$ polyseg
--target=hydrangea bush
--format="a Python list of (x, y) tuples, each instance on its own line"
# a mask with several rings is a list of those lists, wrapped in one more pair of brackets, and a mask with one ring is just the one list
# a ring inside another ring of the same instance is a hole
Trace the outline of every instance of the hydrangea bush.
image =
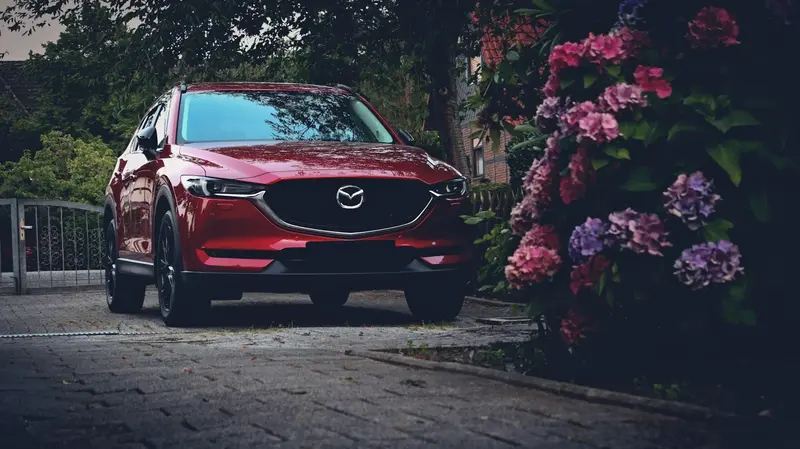
[(765, 206), (742, 189), (742, 157), (752, 155), (779, 167), (777, 159), (767, 153), (753, 132), (762, 123), (733, 95), (715, 90), (714, 79), (706, 77), (707, 62), (736, 57), (734, 51), (748, 35), (728, 9), (711, 5), (696, 5), (690, 15), (674, 23), (668, 32), (681, 38), (666, 41), (664, 28), (651, 34), (644, 14), (648, 6), (645, 0), (625, 0), (620, 4), (617, 21), (606, 34), (589, 33), (583, 40), (554, 44), (547, 60), (548, 70), (534, 118), (520, 129), (534, 128), (549, 135), (542, 156), (533, 163), (523, 182), (525, 195), (512, 211), (510, 227), (522, 240), (504, 270), (510, 286), (530, 294), (534, 314), (544, 316), (550, 329), (574, 352), (593, 342), (631, 347), (637, 341), (689, 341), (717, 331), (713, 319), (736, 326), (754, 324), (757, 318), (746, 295), (748, 255), (737, 246), (737, 223), (756, 221)]

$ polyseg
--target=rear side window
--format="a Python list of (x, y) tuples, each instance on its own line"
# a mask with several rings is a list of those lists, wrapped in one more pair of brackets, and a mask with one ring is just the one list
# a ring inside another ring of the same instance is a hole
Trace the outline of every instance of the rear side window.
[(375, 114), (362, 102), (354, 96), (333, 93), (264, 91), (226, 91), (222, 92), (190, 92), (182, 95), (180, 111), (179, 143), (229, 141), (323, 141), (393, 143), (394, 139)]

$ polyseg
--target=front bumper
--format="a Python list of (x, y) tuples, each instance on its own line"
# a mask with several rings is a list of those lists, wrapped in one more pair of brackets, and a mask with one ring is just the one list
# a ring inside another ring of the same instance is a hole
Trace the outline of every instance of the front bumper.
[(454, 283), (467, 282), (469, 271), (469, 264), (451, 264), (443, 268), (432, 266), (421, 259), (415, 259), (403, 267), (385, 271), (381, 270), (360, 271), (356, 272), (336, 270), (332, 267), (328, 270), (307, 271), (292, 269), (290, 264), (274, 259), (264, 271), (256, 273), (186, 271), (181, 274), (183, 282), (202, 291), (231, 291), (285, 293), (291, 292), (306, 293), (316, 290), (337, 287), (352, 291), (369, 290), (403, 289), (412, 284), (427, 283)]

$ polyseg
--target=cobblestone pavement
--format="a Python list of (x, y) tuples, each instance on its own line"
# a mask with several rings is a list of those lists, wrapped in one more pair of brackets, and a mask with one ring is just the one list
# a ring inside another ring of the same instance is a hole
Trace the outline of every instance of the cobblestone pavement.
[[(403, 347), (408, 339), (427, 344), (476, 344), (527, 337), (528, 326), (476, 326), (474, 317), (503, 314), (501, 310), (469, 305), (455, 326), (419, 326), (411, 321), (396, 293), (354, 295), (352, 304), (338, 315), (318, 317), (299, 296), (277, 296), (216, 307), (214, 328), (156, 334), (0, 339), (0, 447), (7, 449), (102, 448), (148, 449), (167, 448), (410, 448), (425, 447), (470, 448), (584, 448), (679, 449), (732, 447), (718, 440), (719, 432), (707, 425), (619, 407), (592, 404), (471, 376), (412, 369), (344, 355), (344, 348)], [(4, 331), (100, 330), (109, 327), (163, 330), (151, 303), (142, 315), (122, 318), (106, 313), (101, 293), (81, 293), (49, 297), (0, 297)]]
[(590, 404), (469, 376), (410, 369), (342, 355), (340, 351), (266, 347), (243, 345), (237, 348), (202, 344), (110, 341), (59, 338), (0, 342), (3, 367), (0, 379), (0, 434), (4, 435), (3, 447), (16, 449), (51, 448), (131, 448), (148, 449), (168, 447), (203, 448), (443, 447), (462, 448), (680, 448), (713, 447), (706, 429), (680, 420), (614, 407)]
[[(352, 294), (346, 306), (339, 313), (319, 315), (306, 295), (280, 295), (248, 294), (242, 301), (214, 302), (212, 315), (204, 329), (231, 330), (262, 330), (274, 327), (387, 326), (411, 326), (416, 323), (410, 317), (402, 292), (360, 292)], [(9, 295), (0, 295), (0, 335), (11, 334), (78, 332), (97, 331), (116, 331), (126, 333), (149, 332), (187, 332), (183, 330), (168, 329), (164, 326), (159, 314), (156, 292), (150, 287), (142, 313), (135, 315), (118, 315), (110, 313), (105, 304), (105, 293), (99, 290), (15, 296)], [(512, 310), (484, 306), (474, 303), (466, 303), (456, 327), (474, 327), (476, 317), (508, 315)]]

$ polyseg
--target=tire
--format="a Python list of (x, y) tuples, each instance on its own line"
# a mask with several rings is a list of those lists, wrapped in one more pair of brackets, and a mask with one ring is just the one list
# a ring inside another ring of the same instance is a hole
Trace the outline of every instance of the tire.
[(418, 320), (428, 322), (452, 321), (459, 315), (466, 297), (466, 282), (462, 279), (437, 283), (426, 283), (410, 286), (405, 290), (406, 301), (413, 317)]
[(112, 219), (107, 225), (105, 236), (106, 243), (105, 274), (105, 286), (107, 305), (111, 312), (130, 314), (140, 312), (144, 302), (146, 282), (131, 275), (120, 274), (117, 262), (119, 257), (119, 252), (117, 244), (117, 236), (115, 223)]
[(202, 294), (182, 281), (182, 255), (176, 221), (172, 212), (168, 211), (161, 217), (157, 235), (155, 259), (156, 283), (161, 313), (163, 320), (168, 327), (198, 325), (208, 316), (211, 300), (208, 295)]
[(312, 293), (311, 292), (310, 297), (313, 304), (319, 307), (327, 307), (325, 308), (339, 307), (343, 306), (348, 300), (350, 292), (345, 289), (331, 289)]

